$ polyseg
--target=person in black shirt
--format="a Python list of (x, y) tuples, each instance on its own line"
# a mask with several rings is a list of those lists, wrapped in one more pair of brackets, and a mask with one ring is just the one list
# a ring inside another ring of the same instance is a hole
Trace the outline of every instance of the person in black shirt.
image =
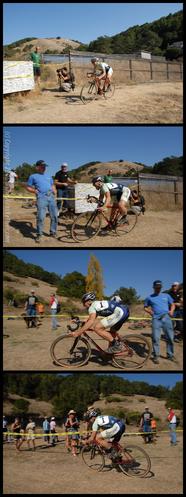
[(150, 412), (148, 407), (145, 407), (145, 409), (143, 413), (142, 414), (140, 422), (140, 430), (143, 429), (141, 430), (145, 433), (147, 433), (147, 435), (144, 435), (144, 439), (145, 443), (151, 442), (152, 438), (153, 437), (149, 434), (152, 430), (151, 425), (151, 421), (153, 418), (153, 414)]
[[(76, 181), (71, 179), (68, 174), (68, 167), (67, 163), (63, 163), (60, 170), (55, 174), (54, 181), (57, 191), (57, 203), (58, 215), (59, 217), (59, 212), (61, 208), (62, 202), (62, 201), (58, 199), (63, 198), (68, 198), (68, 185), (71, 184), (75, 184), (78, 182)], [(66, 208), (68, 207), (67, 201), (65, 199), (63, 202), (63, 207)]]

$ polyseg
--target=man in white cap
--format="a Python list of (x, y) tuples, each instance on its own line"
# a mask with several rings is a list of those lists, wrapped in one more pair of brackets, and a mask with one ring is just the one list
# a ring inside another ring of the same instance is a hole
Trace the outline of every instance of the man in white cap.
[[(69, 177), (68, 170), (68, 164), (65, 162), (63, 162), (60, 170), (56, 172), (54, 179), (55, 187), (56, 185), (57, 195), (57, 201), (58, 217), (60, 212), (62, 202), (61, 198), (66, 199), (68, 198), (68, 185), (72, 185), (77, 183), (77, 181), (73, 180)], [(63, 206), (65, 209), (68, 208), (68, 204), (66, 200), (63, 201)]]
[(153, 414), (149, 411), (149, 407), (147, 406), (146, 406), (144, 411), (142, 414), (140, 422), (140, 430), (147, 434), (145, 435), (144, 436), (144, 442), (146, 443), (150, 443), (152, 438), (150, 433), (151, 433), (152, 430), (151, 425), (151, 421), (153, 418)]

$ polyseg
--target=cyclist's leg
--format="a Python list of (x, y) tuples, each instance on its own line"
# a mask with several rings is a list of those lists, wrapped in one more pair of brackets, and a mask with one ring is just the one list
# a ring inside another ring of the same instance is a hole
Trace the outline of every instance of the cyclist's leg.
[[(97, 440), (98, 444), (107, 449), (111, 449), (113, 441), (114, 441), (115, 437), (120, 431), (120, 427), (119, 423), (115, 423), (112, 427), (98, 433), (97, 432), (96, 438), (96, 442)], [(121, 438), (121, 437), (122, 436), (118, 437)]]
[(106, 91), (111, 83), (111, 81), (113, 73), (113, 69), (111, 67), (108, 72), (107, 71), (105, 81), (104, 88)]
[(116, 307), (113, 313), (109, 316), (102, 318), (104, 319), (99, 320), (95, 323), (94, 330), (97, 334), (108, 340), (110, 346), (115, 344), (115, 337), (114, 339), (109, 329), (118, 323), (123, 320), (124, 313), (121, 307)]
[(129, 199), (130, 195), (130, 189), (126, 187), (124, 187), (120, 198), (118, 201), (118, 208), (123, 217), (127, 215), (127, 203)]

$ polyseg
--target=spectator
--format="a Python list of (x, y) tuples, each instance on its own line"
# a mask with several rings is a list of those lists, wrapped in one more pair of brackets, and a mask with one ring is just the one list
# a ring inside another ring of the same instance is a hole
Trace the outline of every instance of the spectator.
[(15, 173), (15, 169), (11, 169), (9, 173), (8, 174), (8, 193), (9, 195), (13, 193), (15, 185), (15, 180), (18, 179), (18, 175)]
[(19, 451), (21, 446), (24, 441), (24, 438), (21, 433), (22, 427), (21, 422), (19, 417), (16, 417), (14, 422), (13, 423), (11, 428), (14, 433), (15, 433), (15, 440), (16, 450)]
[(56, 191), (52, 177), (48, 173), (48, 176), (45, 172), (47, 165), (44, 160), (40, 160), (36, 162), (36, 173), (32, 174), (28, 179), (27, 185), (26, 187), (29, 192), (36, 194), (37, 216), (37, 235), (35, 241), (38, 243), (40, 243), (43, 232), (43, 225), (47, 210), (48, 209), (50, 217), (50, 236), (56, 238), (57, 236), (57, 211), (55, 195)]
[[(167, 293), (171, 296), (173, 300), (175, 305), (175, 309), (173, 317), (176, 318), (181, 319), (179, 318), (183, 319), (183, 297), (180, 286), (179, 282), (174, 282), (171, 287), (171, 288)], [(183, 334), (183, 321), (176, 321), (175, 319), (174, 324), (174, 328), (177, 333), (175, 335), (175, 339), (174, 337), (175, 342), (179, 342), (182, 340)]]
[(145, 201), (144, 197), (136, 190), (131, 190), (131, 194), (130, 199), (132, 210), (134, 212), (138, 215), (142, 212), (143, 214), (145, 211), (145, 206), (144, 208)]
[(75, 88), (75, 78), (74, 73), (68, 71), (67, 67), (64, 67), (56, 70), (59, 82), (59, 89), (63, 91), (68, 92)]
[(48, 420), (48, 417), (45, 417), (43, 423), (43, 431), (45, 435), (44, 437), (44, 441), (48, 442), (48, 444), (50, 443), (50, 439), (49, 435), (50, 431), (50, 424)]
[(8, 427), (7, 429), (8, 422), (5, 416), (3, 414), (3, 442), (6, 442), (8, 439), (7, 433), (8, 431)]
[(30, 318), (28, 319), (27, 320), (27, 327), (35, 327), (37, 326), (36, 322), (37, 318), (36, 317), (36, 313), (37, 309), (36, 308), (38, 300), (38, 299), (35, 295), (35, 291), (33, 290), (31, 290), (31, 292), (26, 301), (25, 306), (25, 310), (27, 314), (27, 318)]
[(176, 416), (174, 411), (173, 408), (169, 407), (168, 410), (168, 414), (167, 419), (169, 423), (170, 437), (170, 442), (171, 446), (173, 446), (177, 445), (176, 430)]
[(155, 443), (157, 439), (156, 435), (157, 431), (157, 424), (155, 419), (153, 418), (151, 421), (151, 430), (153, 434), (152, 439), (153, 442)]
[(161, 330), (163, 330), (167, 338), (166, 344), (167, 348), (167, 359), (175, 362), (174, 355), (174, 336), (173, 325), (171, 319), (175, 308), (172, 297), (166, 293), (161, 293), (162, 283), (159, 279), (153, 282), (153, 286), (154, 292), (149, 296), (145, 299), (144, 306), (145, 311), (152, 316), (152, 334), (153, 356), (153, 360), (155, 364), (159, 364), (160, 346), (160, 342)]
[(44, 315), (44, 304), (40, 302), (38, 302), (36, 307), (37, 311), (37, 314), (39, 318), (43, 319)]
[[(68, 164), (64, 162), (63, 164), (62, 162), (61, 169), (55, 173), (54, 182), (56, 186), (57, 192), (57, 202), (58, 216), (59, 216), (62, 203), (62, 202), (61, 198), (66, 199), (68, 198), (68, 185), (72, 185), (77, 183), (77, 181), (73, 180), (69, 177), (68, 170)], [(68, 204), (66, 200), (63, 200), (63, 206), (64, 208), (68, 208)]]
[(52, 330), (56, 330), (60, 325), (59, 325), (57, 320), (55, 316), (56, 316), (57, 312), (58, 304), (58, 299), (55, 293), (52, 293), (50, 299), (50, 306), (52, 318), (51, 323)]
[(71, 450), (72, 451), (72, 455), (75, 456), (77, 455), (77, 445), (79, 438), (79, 434), (75, 433), (79, 430), (79, 422), (76, 416), (76, 411), (72, 410), (71, 409), (68, 413), (68, 415), (65, 424), (66, 431), (72, 433), (74, 432), (74, 434), (71, 434), (67, 435), (66, 444), (66, 446), (67, 450)]
[(140, 422), (140, 430), (142, 429), (144, 433), (147, 433), (147, 435), (144, 435), (144, 442), (146, 443), (150, 443), (152, 439), (152, 437), (150, 433), (152, 432), (151, 423), (152, 417), (153, 419), (153, 414), (149, 411), (149, 407), (147, 406), (146, 406), (144, 411), (142, 414)]
[(36, 48), (35, 46), (35, 51), (33, 51), (30, 55), (30, 59), (31, 59), (33, 63), (33, 67), (34, 77), (35, 83), (37, 83), (39, 87), (40, 85), (41, 71), (42, 55), (38, 52), (40, 52), (40, 48), (38, 45)]
[(29, 418), (29, 422), (26, 426), (26, 432), (28, 433), (27, 437), (27, 441), (28, 449), (30, 449), (30, 442), (32, 442), (34, 452), (36, 450), (35, 441), (35, 430), (36, 426), (35, 423), (32, 418)]
[(54, 447), (57, 441), (58, 441), (58, 437), (55, 435), (56, 431), (56, 424), (55, 417), (51, 417), (50, 426), (50, 433), (54, 436), (51, 436), (51, 443)]
[(104, 182), (107, 183), (112, 183), (113, 179), (112, 174), (112, 169), (109, 169), (108, 172), (108, 174), (104, 176)]

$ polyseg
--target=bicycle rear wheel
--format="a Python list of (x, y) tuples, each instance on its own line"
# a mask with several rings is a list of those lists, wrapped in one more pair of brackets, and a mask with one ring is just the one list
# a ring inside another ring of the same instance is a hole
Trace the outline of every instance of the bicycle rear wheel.
[(109, 99), (110, 98), (114, 95), (115, 91), (115, 85), (114, 83), (110, 83), (110, 84), (104, 92), (104, 95), (105, 99)]
[(58, 337), (52, 344), (50, 349), (50, 353), (53, 361), (56, 365), (67, 368), (74, 368), (82, 366), (88, 362), (91, 353), (91, 349), (89, 344), (85, 338), (81, 337), (75, 338), (69, 335), (70, 334), (66, 334)]
[(75, 241), (82, 242), (94, 237), (99, 233), (101, 226), (101, 217), (93, 212), (87, 212), (81, 214), (77, 217), (72, 225), (71, 232), (72, 237)]
[(132, 334), (121, 338), (121, 342), (123, 345), (123, 350), (113, 356), (112, 361), (116, 366), (122, 369), (137, 369), (142, 367), (146, 363), (150, 356), (152, 351), (152, 346), (148, 339), (145, 336)]
[(81, 452), (82, 454), (82, 458), (84, 462), (89, 468), (94, 470), (97, 471), (102, 471), (103, 468), (105, 464), (105, 460), (104, 456), (98, 446), (87, 446), (85, 445), (82, 450)]
[(89, 103), (95, 99), (98, 95), (96, 86), (94, 82), (87, 82), (82, 88), (80, 93), (80, 97), (81, 101), (85, 104)]
[(136, 225), (138, 218), (137, 214), (136, 214), (130, 209), (129, 208), (126, 219), (123, 217), (117, 221), (115, 229), (117, 234), (119, 235), (123, 235), (127, 234), (133, 230)]
[(126, 475), (131, 477), (135, 477), (144, 478), (149, 472), (151, 468), (151, 461), (148, 455), (143, 448), (133, 445), (131, 445), (124, 448), (123, 447), (121, 451), (120, 452), (121, 463), (119, 459), (119, 461), (118, 465), (122, 472)]

